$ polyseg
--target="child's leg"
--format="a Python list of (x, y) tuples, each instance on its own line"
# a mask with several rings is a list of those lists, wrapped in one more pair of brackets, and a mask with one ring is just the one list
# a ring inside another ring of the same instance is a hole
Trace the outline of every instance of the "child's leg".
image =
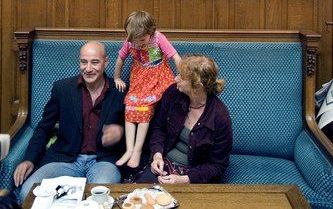
[(143, 145), (148, 131), (149, 125), (149, 123), (139, 123), (138, 126), (137, 134), (132, 156), (131, 157), (127, 164), (130, 167), (135, 168), (139, 166), (142, 150)]
[(116, 165), (120, 166), (127, 162), (130, 159), (133, 152), (134, 146), (135, 136), (136, 128), (136, 124), (129, 122), (126, 121), (125, 124), (125, 128), (126, 146), (126, 151), (122, 157), (116, 162)]

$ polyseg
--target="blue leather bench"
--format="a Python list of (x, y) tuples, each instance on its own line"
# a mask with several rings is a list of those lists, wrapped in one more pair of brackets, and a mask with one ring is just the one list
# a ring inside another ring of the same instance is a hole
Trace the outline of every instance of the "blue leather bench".
[[(220, 183), (237, 184), (296, 184), (310, 203), (313, 208), (333, 208), (333, 145), (316, 126), (314, 118), (314, 103), (315, 75), (317, 68), (318, 41), (320, 36), (313, 33), (303, 33), (296, 31), (164, 31), (180, 54), (195, 53), (205, 54), (215, 59), (220, 69), (220, 76), (226, 80), (226, 87), (221, 97), (229, 109), (233, 124), (234, 142), (230, 165)], [(125, 36), (123, 31), (94, 29), (58, 29), (40, 28), (32, 31), (23, 31), (15, 33), (17, 43), (18, 61), (18, 67), (17, 72), (21, 86), (20, 107), (18, 118), (14, 125), (9, 131), (13, 138), (9, 155), (1, 163), (0, 178), (0, 188), (14, 189), (12, 175), (17, 164), (21, 161), (32, 133), (41, 117), (44, 106), (50, 95), (52, 81), (78, 74), (79, 48), (88, 39), (96, 39), (101, 40), (106, 44), (110, 63), (107, 70), (108, 75), (113, 75), (113, 68), (117, 53)], [(122, 77), (128, 81), (130, 59), (125, 62), (125, 72)]]

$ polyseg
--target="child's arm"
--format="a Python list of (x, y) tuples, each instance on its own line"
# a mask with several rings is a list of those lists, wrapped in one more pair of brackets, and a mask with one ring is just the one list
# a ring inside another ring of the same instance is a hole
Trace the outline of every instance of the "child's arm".
[(176, 66), (176, 67), (178, 74), (180, 72), (179, 67), (179, 66), (181, 59), (180, 55), (176, 52), (172, 57)]
[(160, 50), (161, 48), (162, 52), (168, 59), (172, 57), (175, 63), (177, 70), (178, 74), (179, 72), (179, 64), (181, 60), (181, 58), (176, 50), (168, 40), (162, 33), (157, 32), (157, 34)]
[(116, 60), (114, 76), (114, 79), (116, 87), (119, 91), (124, 92), (126, 88), (126, 85), (124, 81), (120, 78), (121, 76), (122, 69), (124, 61), (119, 57), (121, 56), (118, 56), (117, 60)]

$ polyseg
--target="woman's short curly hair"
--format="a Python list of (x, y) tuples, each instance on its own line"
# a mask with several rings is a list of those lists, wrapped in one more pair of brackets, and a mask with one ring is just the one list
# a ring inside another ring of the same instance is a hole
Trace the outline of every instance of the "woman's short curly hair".
[(187, 55), (183, 57), (180, 63), (180, 74), (181, 78), (190, 81), (191, 87), (193, 91), (192, 93), (195, 93), (195, 91), (201, 84), (205, 88), (208, 94), (219, 94), (223, 91), (225, 83), (224, 79), (217, 79), (218, 71), (218, 67), (214, 60), (204, 55), (194, 54), (190, 55)]

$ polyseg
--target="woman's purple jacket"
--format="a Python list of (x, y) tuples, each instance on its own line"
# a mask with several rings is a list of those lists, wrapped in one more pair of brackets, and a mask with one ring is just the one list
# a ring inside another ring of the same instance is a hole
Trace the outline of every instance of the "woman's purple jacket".
[[(188, 151), (189, 171), (188, 175), (191, 183), (215, 183), (220, 182), (223, 174), (229, 163), (229, 158), (232, 148), (232, 139), (233, 141), (231, 121), (227, 107), (214, 95), (210, 95), (207, 99), (205, 110), (191, 131), (189, 136)], [(189, 97), (185, 94), (181, 92), (176, 88), (176, 84), (172, 84), (164, 93), (159, 106), (156, 111), (151, 129), (152, 133), (150, 140), (150, 148), (153, 156), (156, 152), (160, 152), (164, 156), (174, 147), (183, 128), (189, 109)]]

